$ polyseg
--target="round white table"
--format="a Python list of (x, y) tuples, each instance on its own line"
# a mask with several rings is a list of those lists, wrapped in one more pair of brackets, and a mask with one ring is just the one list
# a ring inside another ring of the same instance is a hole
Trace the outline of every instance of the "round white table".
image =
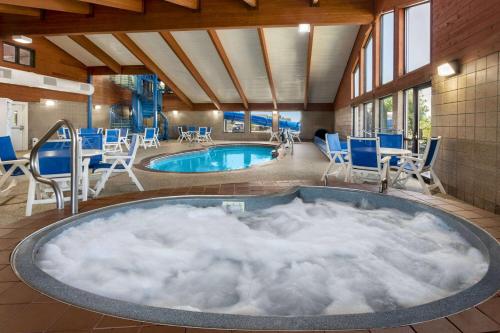
[(381, 146), (380, 151), (382, 155), (401, 156), (411, 155), (412, 153), (411, 151), (406, 149), (392, 148), (384, 148), (382, 147)]

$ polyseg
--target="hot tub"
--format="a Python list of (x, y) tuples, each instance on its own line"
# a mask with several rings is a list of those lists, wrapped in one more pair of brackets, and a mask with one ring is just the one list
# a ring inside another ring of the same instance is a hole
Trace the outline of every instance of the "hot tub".
[[(115, 316), (148, 322), (188, 327), (252, 330), (325, 330), (393, 327), (431, 320), (465, 310), (484, 301), (496, 293), (500, 286), (500, 246), (489, 234), (465, 220), (432, 207), (405, 199), (357, 190), (320, 187), (300, 187), (287, 193), (265, 196), (191, 196), (158, 198), (111, 206), (64, 219), (32, 234), (19, 244), (12, 255), (12, 265), (17, 275), (27, 284), (49, 296), (77, 306)], [(364, 281), (372, 269), (378, 269), (373, 283)], [(408, 282), (405, 297), (393, 296)], [(393, 282), (390, 278), (399, 274), (409, 280)], [(85, 273), (91, 276), (91, 280), (75, 281)], [(312, 222), (299, 217), (303, 214), (314, 217)], [(438, 276), (424, 275), (428, 271), (442, 272)], [(120, 270), (128, 271), (123, 278), (115, 275)], [(166, 283), (166, 276), (174, 282), (158, 286), (156, 282)], [(115, 271), (105, 270), (106, 266), (117, 266)], [(352, 286), (347, 285), (358, 280), (365, 282)], [(379, 260), (382, 269), (373, 266)], [(391, 244), (402, 246), (396, 251)], [(365, 289), (364, 293), (357, 294), (357, 289)], [(256, 297), (246, 299), (249, 293)], [(171, 253), (173, 247), (180, 252)], [(106, 288), (98, 288), (111, 282)], [(184, 212), (185, 217), (176, 214)]]

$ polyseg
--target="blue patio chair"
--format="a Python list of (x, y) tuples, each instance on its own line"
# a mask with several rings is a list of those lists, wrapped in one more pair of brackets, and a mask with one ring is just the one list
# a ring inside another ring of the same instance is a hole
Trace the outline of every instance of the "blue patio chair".
[[(71, 179), (71, 140), (51, 140), (43, 144), (38, 153), (38, 163), (41, 176), (55, 180), (59, 185), (62, 191), (68, 193), (71, 189), (70, 183)], [(44, 204), (55, 203), (56, 200), (51, 187), (38, 182), (32, 177), (30, 177), (26, 209), (26, 216), (31, 216), (33, 204)], [(82, 189), (81, 155), (77, 156), (78, 164), (78, 180), (80, 189)], [(79, 192), (79, 198), (82, 198), (82, 194)], [(69, 200), (69, 196), (63, 198)], [(78, 154), (81, 152), (78, 149)]]
[[(380, 140), (380, 147), (385, 148), (392, 148), (403, 149), (403, 134), (378, 133), (377, 132), (377, 136)], [(399, 165), (399, 157), (395, 156), (392, 156), (390, 162), (390, 167), (398, 169)]]
[(79, 130), (79, 134), (95, 134), (99, 133), (99, 129), (97, 128), (80, 128)]
[(141, 144), (145, 149), (155, 146), (153, 147), (158, 148), (158, 146), (155, 139), (155, 128), (145, 128), (144, 133), (140, 138), (141, 142)]
[(198, 131), (196, 136), (196, 140), (198, 143), (202, 142), (206, 142), (209, 140), (207, 135), (208, 131), (207, 127), (199, 127), (199, 131)]
[(140, 140), (139, 135), (135, 134), (132, 137), (128, 153), (123, 155), (119, 155), (105, 156), (106, 162), (111, 161), (111, 163), (101, 163), (92, 169), (94, 173), (101, 173), (101, 179), (97, 182), (95, 192), (95, 196), (98, 196), (99, 194), (104, 188), (112, 173), (128, 173), (129, 176), (141, 192), (145, 190), (133, 172), (132, 169), (138, 148), (140, 144)]
[(348, 154), (347, 150), (343, 149), (342, 148), (338, 133), (328, 133), (325, 135), (326, 151), (326, 155), (331, 160), (323, 175), (321, 179), (327, 186), (328, 176), (332, 175), (336, 175), (343, 171), (344, 171), (347, 178), (347, 164)]
[(189, 126), (188, 128), (188, 132), (194, 133), (195, 131), (196, 133), (196, 127), (194, 126)]
[(355, 175), (365, 180), (376, 180), (380, 187), (380, 192), (383, 192), (387, 187), (389, 179), (389, 166), (390, 156), (383, 157), (382, 159), (380, 151), (380, 138), (354, 138), (348, 137), (348, 157), (349, 161), (348, 170), (348, 178), (352, 183)]
[(185, 129), (181, 126), (178, 126), (178, 132), (179, 134), (178, 141), (181, 142), (184, 140), (191, 141), (191, 136), (189, 132), (183, 130)]
[(57, 135), (60, 140), (70, 139), (70, 133), (68, 128), (66, 127), (60, 127), (57, 131)]
[[(82, 149), (103, 150), (103, 137), (102, 133), (97, 133), (93, 134), (80, 134)], [(89, 160), (89, 168), (92, 169), (96, 167), (101, 162), (103, 158), (102, 154), (99, 155), (91, 156)]]
[(120, 139), (120, 130), (118, 129), (106, 129), (105, 137), (104, 142), (104, 150), (107, 152), (112, 152), (123, 151), (121, 150)]
[[(129, 148), (130, 142), (130, 141), (128, 137), (129, 135), (129, 129), (127, 128), (120, 128), (119, 131), (119, 141), (120, 145), (123, 144), (124, 144), (128, 151)], [(120, 151), (122, 151), (121, 148)]]
[[(438, 188), (443, 194), (447, 194), (439, 178), (433, 169), (433, 166), (436, 160), (439, 151), (441, 136), (430, 138), (422, 155), (412, 156), (402, 156), (401, 158), (402, 162), (399, 167), (393, 182), (395, 184), (401, 184), (405, 185), (410, 176), (415, 176), (418, 180), (424, 193), (430, 195), (433, 189)], [(423, 178), (424, 176), (430, 180), (430, 184), (426, 183)], [(404, 173), (407, 177), (401, 177)]]
[(28, 169), (29, 159), (18, 159), (15, 152), (10, 136), (0, 136), (0, 171), (1, 175), (0, 180), (0, 189), (2, 189), (2, 187), (10, 178), (11, 180), (5, 189), (0, 191), (0, 195), (7, 195), (10, 191), (17, 183), (14, 177), (26, 177), (30, 174)]

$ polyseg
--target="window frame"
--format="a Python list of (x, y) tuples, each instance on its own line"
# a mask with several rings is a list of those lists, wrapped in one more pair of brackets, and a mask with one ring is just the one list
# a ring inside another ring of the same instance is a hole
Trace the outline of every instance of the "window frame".
[[(432, 49), (432, 8), (430, 0), (426, 0), (407, 6), (402, 10), (404, 10), (403, 15), (403, 37), (404, 35), (403, 42), (403, 73), (407, 74), (415, 71), (430, 64), (431, 64)], [(408, 68), (408, 39), (409, 41), (408, 34), (408, 10), (415, 7), (420, 6), (428, 3), (429, 7), (429, 53), (428, 57), (429, 61), (421, 66), (414, 68), (410, 70)]]
[[(2, 61), (28, 67), (35, 67), (35, 50), (27, 47), (17, 45), (13, 43), (7, 42), (3, 41), (5, 42), (2, 42)], [(8, 45), (14, 47), (14, 61), (11, 61), (5, 60), (4, 49), (4, 45)], [(30, 55), (30, 64), (24, 64), (20, 62), (20, 50), (28, 51)]]
[[(395, 65), (394, 65), (396, 57), (395, 36), (396, 36), (395, 25), (396, 10), (391, 10), (385, 12), (381, 14), (380, 19), (379, 33), (380, 37), (379, 38), (379, 77), (378, 81), (380, 85), (383, 85), (394, 81), (395, 71)], [(384, 54), (383, 50), (384, 42), (384, 36), (383, 32), (384, 28), (384, 16), (392, 13), (393, 19), (391, 33), (392, 31), (392, 39), (391, 52), (389, 52), (392, 56), (391, 67), (390, 65), (391, 73), (391, 79), (385, 82), (384, 82), (383, 78), (384, 68), (383, 61), (384, 63)]]
[[(351, 78), (351, 82), (352, 98), (360, 97), (361, 93), (361, 78), (360, 74), (361, 68), (359, 59), (358, 59), (355, 64), (352, 71)], [(357, 73), (357, 95), (356, 92), (356, 71)]]
[[(247, 112), (239, 110), (241, 111), (223, 111), (222, 122), (223, 120), (223, 133), (234, 134), (244, 134), (246, 130), (246, 113)], [(226, 129), (226, 120), (224, 117), (224, 113), (226, 112), (235, 112), (242, 113), (244, 114), (243, 127), (243, 131), (238, 132), (228, 131)]]
[[(373, 68), (374, 60), (374, 41), (373, 34), (371, 31), (370, 33), (364, 44), (362, 48), (363, 56), (363, 85), (362, 83), (363, 89), (363, 93), (365, 93), (373, 91), (374, 87), (373, 81), (374, 72)], [(367, 58), (367, 54), (368, 44), (371, 43), (371, 57), (370, 62), (371, 60), (371, 66), (367, 66), (368, 56)], [(367, 77), (368, 70), (370, 71), (371, 75), (371, 80), (368, 80)], [(368, 91), (367, 87), (367, 83), (370, 81), (371, 88)]]
[(259, 113), (264, 113), (262, 112), (270, 113), (272, 122), (270, 128), (270, 132), (274, 131), (273, 130), (273, 111), (272, 111), (259, 110), (249, 111), (250, 133), (270, 133), (267, 131), (256, 131), (252, 130), (252, 113), (256, 112)]
[(371, 103), (371, 111), (372, 117), (371, 115), (372, 120), (370, 126), (371, 124), (371, 132), (375, 132), (375, 106), (373, 100), (371, 100), (364, 103), (363, 104), (363, 129), (365, 132), (366, 134), (367, 128), (367, 105), (370, 105)]
[[(382, 130), (395, 129), (394, 118), (394, 113), (395, 115), (394, 108), (394, 97), (391, 93), (390, 95), (386, 95), (379, 98), (378, 97), (379, 109), (379, 129), (378, 127), (379, 132)], [(390, 98), (392, 99), (392, 118), (393, 124), (391, 128), (386, 127), (382, 127), (382, 114), (383, 109), (382, 104), (383, 106), (383, 100), (387, 99)]]

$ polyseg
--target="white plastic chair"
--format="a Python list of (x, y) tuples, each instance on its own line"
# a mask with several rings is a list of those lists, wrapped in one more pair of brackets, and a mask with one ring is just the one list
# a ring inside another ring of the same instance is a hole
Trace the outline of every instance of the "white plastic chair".
[(106, 129), (104, 141), (104, 150), (107, 152), (113, 152), (122, 151), (121, 145), (120, 142), (120, 130), (118, 129)]
[(348, 151), (342, 150), (338, 133), (327, 133), (325, 136), (325, 140), (327, 153), (327, 157), (330, 159), (330, 163), (323, 173), (321, 180), (324, 181), (325, 186), (327, 185), (328, 177), (332, 175), (334, 176), (344, 172), (347, 179), (348, 155)]
[(94, 173), (100, 173), (101, 177), (96, 184), (95, 194), (96, 198), (104, 188), (110, 176), (114, 173), (127, 173), (133, 182), (141, 192), (145, 190), (133, 172), (132, 169), (138, 148), (140, 143), (138, 134), (134, 134), (132, 137), (128, 154), (118, 155), (104, 156), (105, 161), (110, 163), (101, 163), (94, 168)]
[(298, 142), (301, 142), (300, 136), (300, 132), (296, 131), (290, 131), (291, 137), (293, 141), (294, 139), (294, 143), (297, 139)]
[(0, 189), (9, 179), (10, 181), (5, 190), (0, 190), (0, 196), (7, 195), (13, 187), (17, 186), (16, 178), (23, 177), (28, 177), (30, 173), (27, 167), (29, 163), (29, 159), (18, 159), (15, 152), (10, 136), (4, 136), (0, 138)]
[[(128, 151), (130, 143), (128, 137), (129, 129), (127, 128), (121, 128), (119, 131), (119, 143), (121, 147), (121, 144), (124, 144)], [(120, 151), (123, 151), (121, 148)]]
[(159, 133), (159, 127), (156, 127), (155, 130), (154, 135), (154, 139), (158, 147), (160, 146)]
[(191, 142), (191, 136), (189, 132), (185, 131), (184, 130), (182, 126), (178, 126), (178, 130), (179, 136), (178, 141), (181, 142), (184, 140), (188, 140), (186, 141)]
[[(401, 163), (393, 180), (392, 183), (396, 185), (398, 184), (405, 185), (410, 176), (415, 176), (419, 182), (420, 186), (422, 187), (423, 193), (430, 195), (433, 189), (438, 188), (443, 194), (447, 194), (439, 178), (433, 169), (433, 166), (437, 157), (440, 145), (441, 137), (430, 138), (422, 156), (401, 156)], [(423, 177), (425, 173), (429, 173), (431, 182), (429, 185), (424, 181)], [(402, 177), (403, 173), (407, 176)]]
[(389, 169), (390, 156), (381, 157), (380, 146), (380, 138), (354, 138), (348, 137), (348, 174), (346, 178), (351, 182), (354, 182), (354, 175), (365, 180), (373, 180), (374, 177), (380, 187), (380, 192), (383, 192), (387, 187), (389, 179)]
[(200, 127), (199, 130), (196, 135), (196, 139), (195, 139), (198, 143), (205, 142), (209, 141), (208, 132), (208, 131), (207, 127)]
[(158, 148), (157, 141), (156, 143), (155, 136), (155, 128), (145, 128), (144, 133), (144, 134), (140, 136), (141, 144), (145, 149), (153, 147)]

